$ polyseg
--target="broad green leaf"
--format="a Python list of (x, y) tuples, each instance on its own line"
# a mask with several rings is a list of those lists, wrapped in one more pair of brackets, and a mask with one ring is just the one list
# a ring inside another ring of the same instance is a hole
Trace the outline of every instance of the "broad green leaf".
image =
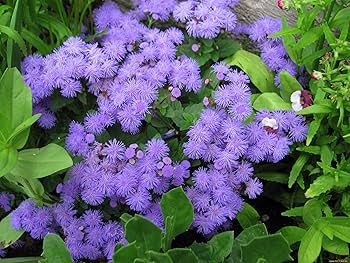
[(322, 121), (323, 120), (323, 116), (322, 118), (318, 118), (312, 121), (309, 126), (309, 129), (306, 141), (306, 145), (309, 146), (314, 136), (315, 136), (319, 129)]
[(11, 212), (10, 214), (3, 218), (0, 222), (0, 247), (6, 248), (12, 244), (20, 238), (24, 233), (24, 231), (18, 231), (13, 229), (10, 223)]
[(309, 159), (310, 157), (308, 154), (304, 153), (302, 153), (295, 162), (291, 170), (288, 182), (288, 187), (291, 188), (296, 181), (298, 177), (299, 177), (304, 166)]
[(242, 228), (246, 228), (257, 224), (259, 220), (260, 217), (258, 213), (252, 206), (247, 203), (244, 203), (243, 208), (237, 215), (237, 219)]
[(286, 71), (283, 70), (280, 74), (280, 78), (281, 84), (280, 92), (281, 96), (285, 102), (290, 103), (290, 97), (293, 92), (300, 90), (300, 91), (303, 89), (300, 83), (291, 75)]
[(333, 231), (334, 236), (335, 236), (344, 241), (348, 243), (350, 243), (350, 218), (348, 217), (343, 217), (337, 216), (339, 217), (328, 218), (324, 219), (329, 223), (328, 227)]
[(35, 263), (42, 262), (43, 258), (41, 257), (16, 257), (14, 258), (6, 258), (0, 259), (0, 262), (3, 263)]
[(174, 263), (194, 263), (199, 262), (199, 260), (198, 258), (192, 250), (187, 248), (176, 248), (168, 250), (167, 255), (168, 253)]
[(316, 197), (323, 193), (325, 193), (333, 188), (335, 184), (335, 179), (333, 176), (329, 175), (324, 175), (317, 177), (310, 186), (308, 190), (306, 191), (305, 195), (307, 198), (311, 198)]
[(211, 260), (215, 262), (221, 262), (229, 255), (232, 250), (234, 235), (233, 231), (228, 231), (215, 235), (209, 242), (208, 240), (208, 245), (211, 245), (213, 249), (212, 253)]
[(161, 229), (155, 225), (150, 221), (143, 217), (138, 215), (136, 215), (126, 223), (125, 228), (126, 234), (125, 236), (129, 243), (136, 241), (136, 245), (138, 250), (139, 250), (139, 254), (143, 254), (149, 250), (159, 251), (161, 247), (161, 243), (162, 233)]
[(304, 207), (296, 207), (292, 208), (286, 211), (281, 213), (282, 216), (293, 217), (299, 216), (303, 216), (303, 211)]
[(126, 213), (123, 213), (120, 217), (121, 222), (125, 225), (127, 222), (133, 218), (130, 214)]
[(253, 107), (256, 111), (257, 110), (267, 109), (272, 111), (273, 110), (290, 110), (291, 108), (291, 104), (286, 102), (276, 93), (270, 92), (269, 92), (261, 94), (255, 101), (254, 100)]
[(250, 78), (253, 84), (262, 92), (277, 92), (274, 83), (274, 78), (272, 74), (268, 69), (259, 56), (244, 50), (239, 50), (231, 57), (226, 59), (225, 61), (228, 65), (240, 67)]
[(331, 27), (336, 27), (349, 22), (350, 12), (350, 7), (346, 7), (348, 8), (341, 9), (335, 16), (332, 20), (330, 24)]
[(165, 236), (163, 240), (163, 250), (166, 251), (170, 248), (172, 240), (178, 235), (188, 230), (192, 223), (194, 218), (194, 213), (192, 205), (181, 187), (177, 187), (164, 194), (162, 198), (160, 203), (162, 211), (163, 217), (166, 223), (166, 231)]
[(23, 148), (27, 141), (29, 134), (31, 125), (37, 121), (40, 118), (41, 114), (37, 114), (32, 116), (26, 120), (18, 126), (16, 128), (12, 133), (8, 139), (9, 144), (15, 146), (17, 150)]
[(118, 249), (113, 256), (113, 263), (122, 263), (120, 262), (127, 263), (134, 263), (134, 261), (137, 257), (137, 250), (136, 241), (133, 242), (128, 244)]
[(152, 263), (173, 263), (173, 261), (171, 257), (166, 253), (162, 253), (154, 251), (146, 251), (146, 257), (150, 259)]
[(233, 55), (239, 50), (241, 49), (241, 47), (240, 43), (230, 38), (221, 38), (216, 41), (216, 45), (218, 46), (218, 51), (220, 59), (221, 58), (226, 58)]
[(268, 235), (268, 233), (265, 225), (263, 224), (258, 224), (253, 226), (252, 226), (245, 229), (237, 236), (235, 240), (239, 242), (240, 245), (246, 245), (252, 240), (257, 237), (266, 236)]
[(316, 225), (312, 225), (309, 229), (305, 234), (301, 240), (300, 246), (298, 252), (298, 262), (301, 263), (314, 263), (321, 251), (321, 249), (323, 238), (323, 233), (318, 229)]
[(289, 244), (290, 245), (291, 245), (301, 240), (304, 235), (305, 235), (306, 231), (305, 229), (295, 226), (287, 226), (282, 228), (277, 232), (280, 232), (288, 242)]
[(73, 263), (73, 260), (68, 249), (67, 248), (64, 241), (63, 241), (59, 235), (51, 233), (50, 233), (45, 236), (43, 243), (43, 254), (46, 259), (48, 263)]
[(22, 77), (19, 71), (15, 68), (10, 68), (4, 72), (0, 81), (0, 103), (1, 107), (0, 116), (0, 130), (5, 137), (8, 138), (16, 128), (29, 118), (32, 116), (32, 100), (29, 88), (24, 84)]
[(328, 237), (324, 237), (323, 240), (322, 247), (327, 251), (334, 254), (347, 256), (348, 254), (349, 256), (349, 247), (347, 243), (337, 238), (333, 238), (333, 240), (329, 239)]
[(18, 153), (16, 149), (11, 147), (9, 148), (0, 148), (0, 177), (1, 177), (13, 170), (13, 169), (16, 165), (18, 158)]
[(280, 183), (285, 184), (288, 182), (288, 174), (284, 173), (274, 172), (261, 172), (263, 173), (259, 173), (255, 174), (255, 176), (261, 179), (268, 181)]
[(309, 106), (297, 112), (298, 115), (308, 115), (312, 114), (327, 113), (331, 113), (333, 110), (334, 109), (330, 107), (325, 105), (315, 104), (310, 106)]
[(55, 144), (49, 144), (42, 148), (37, 148), (25, 150), (21, 151), (18, 156), (18, 160), (14, 169), (10, 172), (17, 176), (21, 176), (28, 179), (40, 178), (45, 177), (51, 175), (56, 172), (63, 170), (70, 167), (73, 163), (71, 158), (64, 148)]
[(256, 237), (249, 243), (241, 246), (242, 250), (242, 262), (246, 263), (267, 262), (285, 262), (293, 259), (289, 255), (291, 251), (288, 243), (281, 233), (277, 233), (271, 235)]
[(315, 199), (311, 199), (305, 203), (303, 211), (303, 219), (306, 224), (310, 226), (315, 223), (318, 219), (322, 217), (321, 204), (321, 203), (319, 200)]
[(199, 243), (195, 242), (190, 246), (191, 249), (195, 254), (199, 260), (200, 263), (209, 262), (211, 258), (213, 252), (213, 248), (211, 245), (203, 243)]

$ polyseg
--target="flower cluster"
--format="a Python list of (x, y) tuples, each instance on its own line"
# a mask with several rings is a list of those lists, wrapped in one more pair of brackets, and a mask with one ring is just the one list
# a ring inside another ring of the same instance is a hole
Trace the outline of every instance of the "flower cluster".
[(245, 31), (248, 35), (251, 40), (257, 43), (261, 51), (261, 58), (270, 69), (271, 70), (277, 73), (275, 78), (275, 82), (276, 86), (280, 86), (280, 79), (279, 74), (284, 70), (293, 76), (297, 76), (297, 67), (295, 63), (290, 59), (285, 49), (281, 38), (268, 38), (268, 36), (281, 30), (282, 26), (281, 20), (268, 17), (257, 20), (254, 24), (247, 27)]
[(11, 203), (15, 198), (15, 196), (6, 192), (0, 192), (0, 208), (4, 210), (5, 212), (9, 212), (11, 209)]
[(274, 112), (266, 111), (259, 111), (251, 123), (246, 125), (245, 121), (253, 112), (249, 99), (251, 94), (249, 87), (249, 79), (244, 73), (231, 69), (222, 62), (213, 66), (216, 76), (222, 83), (214, 93), (214, 106), (207, 102), (208, 108), (203, 110), (198, 121), (187, 133), (189, 140), (184, 145), (184, 152), (189, 158), (203, 160), (208, 164), (208, 168), (199, 167), (193, 174), (194, 185), (186, 190), (195, 208), (195, 220), (194, 225), (200, 233), (209, 234), (222, 226), (236, 215), (241, 208), (243, 200), (240, 194), (241, 190), (250, 198), (256, 198), (262, 191), (262, 184), (257, 178), (253, 178), (253, 168), (252, 163), (258, 163), (263, 161), (278, 162), (288, 154), (292, 143), (303, 141), (306, 136), (308, 127), (304, 124), (304, 117), (296, 116), (294, 112), (278, 111)]
[(200, 1), (196, 0), (189, 0), (179, 3), (175, 8), (173, 14), (175, 19), (180, 22), (186, 23), (186, 28), (189, 35), (194, 37), (198, 37), (211, 39), (217, 37), (221, 30), (223, 29), (229, 32), (233, 31), (236, 25), (236, 15), (232, 12), (231, 7), (237, 4), (238, 0), (216, 0), (218, 1), (204, 0)]

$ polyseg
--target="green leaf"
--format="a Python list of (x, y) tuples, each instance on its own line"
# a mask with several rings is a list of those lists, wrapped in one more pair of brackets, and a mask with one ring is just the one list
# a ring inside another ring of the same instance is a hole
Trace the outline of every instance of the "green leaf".
[(293, 217), (299, 216), (303, 216), (303, 211), (304, 207), (296, 207), (292, 208), (286, 211), (281, 213), (282, 216)]
[(246, 263), (267, 262), (285, 262), (293, 259), (289, 255), (291, 251), (288, 243), (281, 233), (277, 233), (272, 235), (256, 237), (250, 242), (246, 245), (241, 245), (242, 251), (242, 262)]
[(136, 214), (132, 219), (127, 222), (125, 226), (126, 235), (126, 239), (130, 242), (136, 241), (136, 245), (139, 252), (137, 253), (140, 255), (144, 254), (146, 251), (150, 250), (159, 251), (161, 247), (161, 243), (162, 233), (161, 229), (155, 225), (150, 221), (143, 217)]
[(133, 242), (128, 244), (118, 249), (113, 256), (113, 263), (133, 263), (136, 258), (137, 258), (137, 254), (138, 250), (137, 251), (136, 241)]
[(291, 28), (286, 28), (281, 30), (278, 32), (272, 34), (267, 37), (269, 38), (274, 38), (283, 36), (299, 34), (300, 33), (302, 33), (302, 30), (296, 27), (289, 27)]
[(290, 110), (291, 108), (291, 104), (286, 102), (276, 93), (267, 92), (262, 94), (258, 97), (256, 99), (253, 104), (253, 108), (256, 110), (267, 109), (271, 111), (274, 110)]
[(247, 203), (244, 203), (243, 208), (237, 215), (237, 219), (242, 228), (246, 228), (257, 224), (259, 220), (260, 217), (258, 213), (252, 206)]
[(304, 235), (305, 235), (306, 231), (305, 229), (295, 226), (287, 226), (282, 228), (277, 232), (280, 232), (284, 237), (287, 241), (289, 245), (291, 245), (301, 240)]
[(23, 148), (26, 143), (28, 138), (31, 125), (37, 121), (40, 118), (41, 114), (37, 114), (35, 115), (30, 117), (19, 125), (16, 128), (12, 133), (8, 139), (9, 144), (15, 146), (17, 150)]
[(337, 40), (336, 39), (336, 38), (329, 27), (328, 27), (327, 23), (324, 23), (323, 26), (323, 31), (326, 39), (329, 45), (335, 44)]
[(333, 110), (334, 109), (330, 107), (325, 105), (314, 104), (314, 105), (309, 106), (297, 112), (298, 115), (307, 115), (312, 114), (327, 113), (331, 113)]
[(18, 153), (16, 149), (11, 147), (9, 148), (0, 148), (0, 177), (4, 176), (5, 175), (11, 171), (16, 165), (18, 158)]
[(218, 46), (218, 51), (220, 59), (221, 58), (226, 58), (233, 55), (239, 50), (241, 49), (241, 47), (240, 43), (230, 38), (221, 38), (216, 41), (216, 45)]
[(319, 146), (301, 146), (297, 148), (295, 148), (299, 151), (309, 153), (316, 155), (320, 155), (321, 151), (321, 147)]
[(295, 162), (291, 170), (288, 182), (288, 187), (291, 188), (296, 181), (300, 174), (304, 166), (309, 159), (310, 157), (308, 154), (304, 153), (302, 153)]
[(307, 198), (311, 198), (316, 197), (323, 193), (325, 193), (333, 188), (335, 184), (335, 178), (329, 175), (323, 175), (318, 177), (317, 177), (310, 186), (308, 190), (306, 191), (305, 195)]
[(198, 258), (200, 263), (209, 262), (210, 260), (213, 252), (213, 248), (211, 245), (203, 243), (199, 243), (195, 242), (190, 246), (191, 249), (195, 254)]
[(170, 256), (166, 253), (162, 253), (154, 251), (146, 251), (146, 256), (152, 261), (150, 262), (163, 263), (173, 263), (173, 262)]
[(314, 136), (315, 136), (319, 129), (322, 121), (323, 120), (323, 116), (322, 118), (318, 118), (312, 121), (309, 126), (309, 129), (306, 141), (306, 145), (309, 146)]
[(333, 151), (331, 150), (329, 145), (322, 145), (321, 148), (321, 161), (326, 164), (330, 166), (333, 159), (333, 155), (334, 155)]
[(350, 12), (350, 7), (346, 7), (348, 8), (344, 8), (339, 11), (332, 20), (330, 24), (331, 27), (336, 27), (349, 22)]
[(208, 243), (213, 249), (211, 256), (211, 260), (215, 262), (221, 262), (229, 255), (232, 250), (234, 235), (233, 231), (228, 231), (218, 234), (216, 234)]
[(245, 229), (237, 236), (235, 240), (239, 242), (240, 245), (246, 245), (252, 240), (257, 237), (266, 236), (268, 235), (268, 233), (265, 225), (263, 224), (258, 224), (253, 226), (252, 226)]
[(286, 71), (283, 70), (280, 74), (280, 78), (281, 84), (280, 92), (282, 99), (288, 103), (290, 103), (290, 97), (293, 92), (303, 89), (300, 83), (291, 75)]
[(162, 246), (164, 251), (166, 251), (170, 248), (172, 240), (178, 235), (188, 230), (192, 223), (194, 217), (194, 213), (192, 205), (190, 201), (187, 197), (182, 188), (183, 187), (177, 187), (164, 194), (162, 198), (160, 203), (162, 211), (163, 217), (166, 223), (166, 232), (164, 237)]
[(231, 57), (226, 59), (225, 62), (229, 65), (236, 66), (242, 69), (250, 78), (253, 84), (262, 92), (276, 92), (274, 84), (274, 78), (272, 74), (268, 69), (259, 56), (244, 50), (239, 50)]
[(0, 260), (1, 263), (37, 263), (41, 260), (43, 260), (43, 258), (41, 257), (16, 257), (14, 258), (4, 258)]
[(21, 35), (23, 38), (25, 40), (33, 46), (39, 51), (39, 53), (44, 55), (49, 53), (51, 50), (49, 46), (38, 36), (25, 28), (23, 28), (21, 32)]
[(316, 224), (310, 227), (301, 240), (300, 246), (298, 252), (298, 262), (301, 263), (314, 263), (321, 251), (321, 249), (323, 238), (323, 233), (317, 228)]
[(323, 240), (322, 247), (327, 251), (334, 254), (338, 255), (342, 255), (346, 256), (349, 255), (349, 247), (347, 243), (337, 238), (333, 238), (333, 240), (329, 239), (328, 237), (324, 237)]
[(296, 47), (299, 50), (301, 50), (315, 42), (320, 38), (323, 33), (323, 32), (322, 28), (318, 27), (315, 27), (304, 33), (300, 40), (297, 42)]
[(63, 170), (72, 166), (73, 162), (71, 158), (64, 148), (55, 144), (49, 144), (42, 148), (37, 148), (25, 150), (21, 151), (18, 156), (18, 160), (14, 169), (10, 172), (17, 176), (21, 176), (28, 179), (39, 178), (45, 177), (53, 174), (56, 172)]
[[(168, 253), (174, 263), (194, 263), (199, 262), (199, 260), (192, 250), (187, 248), (176, 248), (168, 250), (167, 255)], [(162, 261), (161, 263), (163, 263)]]
[(22, 77), (19, 71), (15, 68), (10, 68), (12, 69), (8, 69), (4, 72), (0, 81), (0, 103), (1, 107), (0, 116), (0, 131), (5, 137), (7, 139), (17, 127), (32, 116), (32, 100), (29, 88), (24, 84)]
[(285, 184), (288, 182), (288, 174), (276, 172), (261, 172), (263, 173), (258, 173), (254, 175), (259, 178), (267, 181), (280, 183)]
[(350, 218), (348, 217), (342, 217), (338, 216), (338, 217), (329, 218), (325, 218), (326, 221), (330, 223), (328, 226), (332, 231), (334, 235), (335, 236), (340, 239), (348, 243), (350, 243)]
[(74, 261), (73, 260), (66, 246), (64, 241), (61, 239), (59, 235), (51, 233), (50, 233), (45, 236), (43, 243), (43, 254), (46, 259), (48, 263), (71, 263)]
[(14, 67), (20, 68), (21, 55), (19, 51), (14, 45), (14, 40), (21, 50), (23, 55), (27, 56), (27, 52), (25, 43), (22, 38), (18, 33), (21, 29), (22, 24), (23, 10), (24, 4), (22, 0), (17, 0), (14, 7), (11, 18), (10, 24), (8, 28), (4, 27), (0, 30), (1, 31), (9, 36), (7, 43), (7, 47), (6, 51), (7, 55), (7, 61), (8, 67)]
[(321, 203), (319, 200), (315, 199), (311, 199), (305, 203), (303, 211), (303, 219), (306, 224), (310, 226), (314, 224), (318, 219), (322, 217), (321, 204)]
[(10, 223), (11, 212), (10, 214), (3, 218), (0, 222), (0, 247), (6, 248), (12, 244), (20, 238), (24, 233), (24, 231), (18, 231), (13, 229)]

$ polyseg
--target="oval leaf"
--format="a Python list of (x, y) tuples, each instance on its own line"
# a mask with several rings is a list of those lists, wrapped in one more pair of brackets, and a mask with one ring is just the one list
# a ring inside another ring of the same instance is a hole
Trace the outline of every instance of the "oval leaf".
[(269, 110), (289, 110), (291, 109), (291, 105), (290, 103), (286, 103), (277, 93), (273, 93), (269, 92), (270, 93), (265, 93), (261, 94), (258, 98), (257, 97), (253, 104), (253, 108), (256, 110), (268, 109)]
[(37, 148), (25, 150), (21, 151), (18, 155), (18, 161), (15, 166), (11, 173), (17, 176), (20, 176), (29, 179), (46, 177), (56, 172), (63, 170), (72, 166), (73, 162), (71, 158), (64, 148), (55, 144), (50, 144), (42, 148)]
[(16, 241), (23, 235), (24, 231), (18, 231), (13, 229), (10, 223), (10, 221), (11, 213), (1, 220), (0, 225), (0, 247), (2, 247), (6, 248), (12, 244)]
[(280, 75), (281, 86), (280, 91), (281, 96), (285, 102), (290, 103), (290, 97), (293, 92), (303, 89), (299, 82), (291, 75), (286, 71), (283, 70)]
[(225, 60), (228, 65), (236, 66), (240, 68), (247, 74), (254, 85), (262, 92), (277, 92), (274, 83), (274, 78), (272, 74), (268, 69), (259, 56), (244, 50), (238, 50), (232, 57)]
[(1, 149), (0, 147), (0, 177), (1, 177), (13, 170), (13, 169), (16, 165), (18, 157), (18, 153), (17, 150), (11, 147), (9, 148), (5, 148)]
[(45, 236), (43, 243), (43, 254), (46, 259), (48, 263), (71, 263), (74, 261), (73, 260), (65, 244), (65, 242), (56, 234), (50, 233)]

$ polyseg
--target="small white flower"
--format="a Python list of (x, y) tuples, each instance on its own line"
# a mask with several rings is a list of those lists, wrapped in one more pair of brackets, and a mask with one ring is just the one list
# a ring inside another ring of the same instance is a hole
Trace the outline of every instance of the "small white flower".
[(292, 102), (292, 107), (295, 112), (299, 111), (303, 109), (303, 107), (301, 103), (301, 91), (299, 90), (294, 92), (293, 92), (290, 97), (290, 101)]
[(301, 96), (301, 92), (302, 91), (298, 90), (294, 92), (293, 92), (290, 97), (290, 101), (293, 103), (299, 102), (300, 104)]
[(278, 125), (276, 120), (272, 118), (271, 119), (267, 117), (266, 117), (260, 122), (264, 125), (263, 126), (271, 128), (275, 130), (278, 129)]

